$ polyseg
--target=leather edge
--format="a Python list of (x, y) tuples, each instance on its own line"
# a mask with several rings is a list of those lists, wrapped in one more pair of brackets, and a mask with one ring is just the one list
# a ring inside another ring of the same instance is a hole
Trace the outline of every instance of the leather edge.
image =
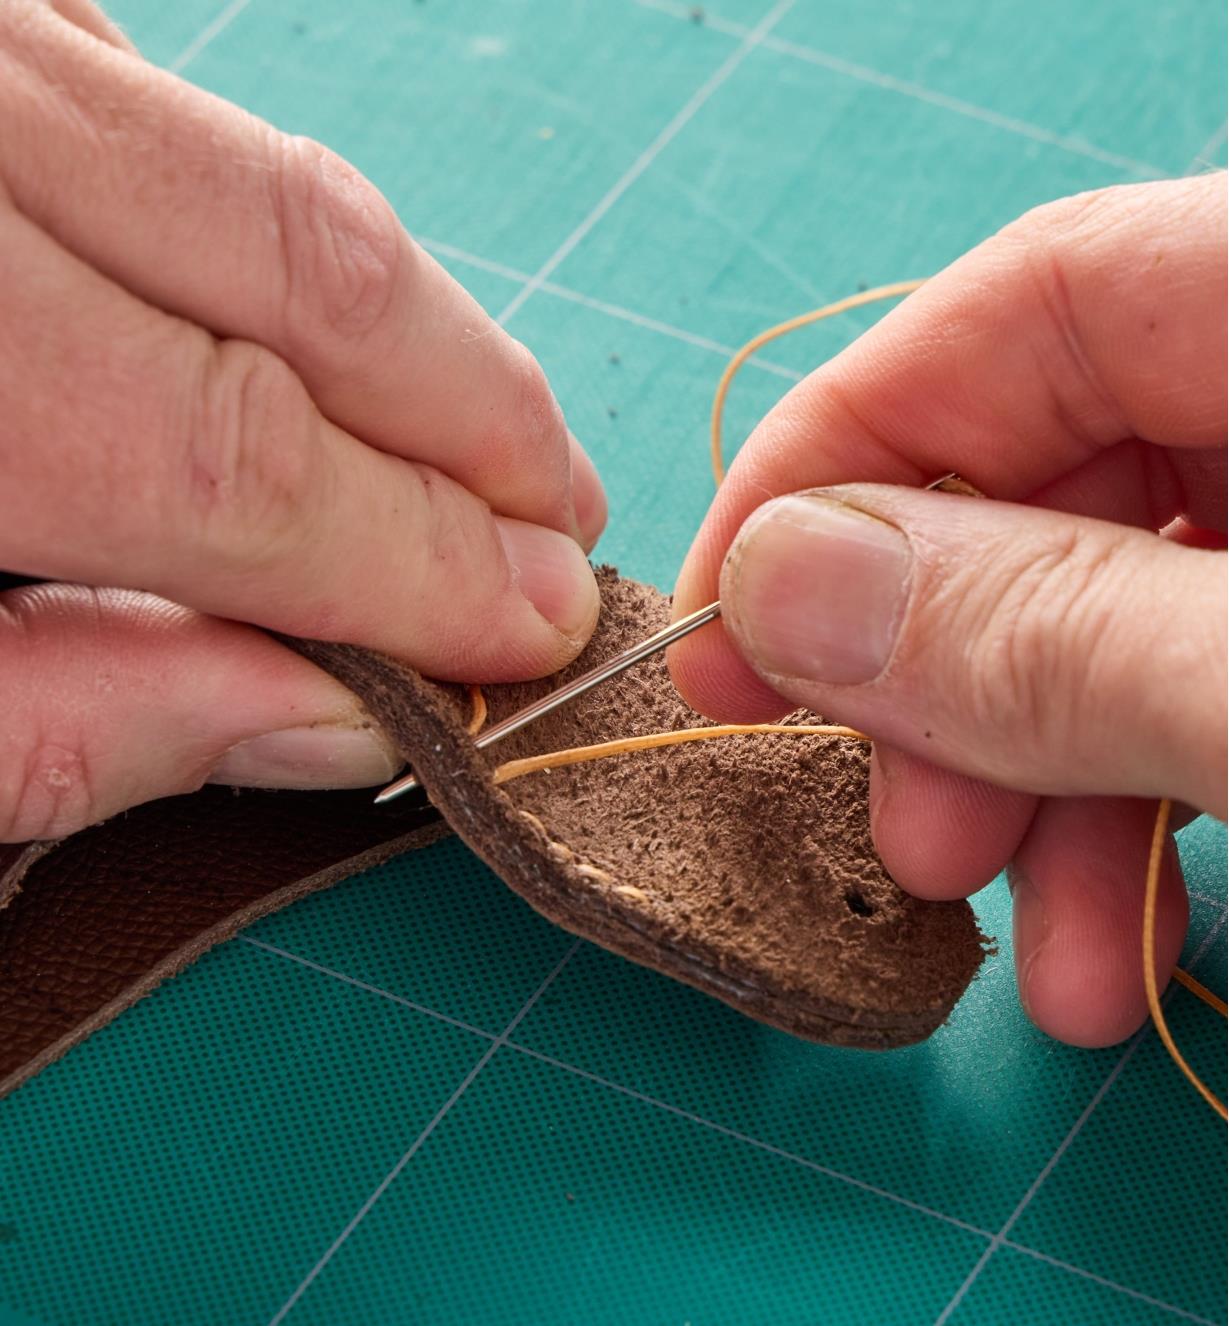
[[(4, 1098), (165, 981), (181, 971), (218, 944), (231, 938), (251, 923), (321, 889), (381, 863), (405, 851), (426, 847), (451, 833), (449, 825), (441, 820), (377, 845), (263, 896), (204, 930), (142, 974), (125, 989), (0, 1081), (0, 1099)], [(16, 894), (21, 879), (32, 864), (57, 844), (28, 844), (0, 878), (0, 889), (13, 879), (10, 893), (0, 896), (0, 904)]]
[(22, 881), (33, 865), (59, 845), (60, 839), (17, 844), (0, 844), (0, 910), (7, 906), (20, 891)]

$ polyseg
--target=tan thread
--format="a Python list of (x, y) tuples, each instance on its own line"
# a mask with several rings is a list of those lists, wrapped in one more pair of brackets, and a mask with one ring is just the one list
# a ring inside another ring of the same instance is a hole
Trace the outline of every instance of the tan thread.
[(466, 729), (470, 735), (476, 735), (482, 728), (486, 720), (488, 710), (486, 700), (481, 686), (474, 684), (468, 686), (468, 691), (472, 706), (471, 717)]
[[(551, 837), (539, 817), (526, 810), (518, 809), (518, 813), (522, 819), (534, 826), (547, 840), (547, 853), (554, 859), (564, 863), (571, 863), (576, 872), (586, 877), (596, 879), (608, 885), (616, 885), (613, 877), (599, 868), (576, 860), (576, 854), (565, 844)], [(627, 886), (615, 886), (617, 891), (626, 891)], [(646, 897), (638, 890), (632, 890), (641, 897)]]
[(869, 737), (851, 728), (836, 725), (732, 724), (664, 731), (556, 751), (506, 762), (495, 769), (492, 780), (498, 785), (532, 773), (649, 749), (739, 735), (782, 735), (839, 737), (867, 741)]
[(1215, 1010), (1223, 1017), (1228, 1015), (1227, 1003), (1182, 968), (1174, 968), (1173, 979)]
[(710, 419), (710, 440), (712, 469), (718, 488), (724, 479), (724, 466), (721, 441), (721, 421), (728, 392), (734, 376), (745, 361), (766, 344), (793, 331), (848, 310), (874, 302), (910, 294), (924, 284), (924, 279), (893, 283), (857, 293), (771, 327), (759, 334), (739, 349), (724, 369), (715, 392)]
[(518, 812), (523, 819), (531, 824), (546, 836), (549, 836), (542, 821), (534, 814), (526, 810), (521, 809)]
[(588, 863), (579, 862), (574, 865), (575, 871), (582, 876), (598, 880), (606, 885), (614, 885), (614, 878), (607, 872)]
[[(1225, 1105), (1192, 1069), (1176, 1045), (1168, 1027), (1158, 993), (1155, 970), (1155, 923), (1161, 864), (1171, 807), (1170, 799), (1162, 799), (1159, 804), (1153, 834), (1146, 878), (1143, 929), (1143, 965), (1145, 990), (1151, 1018), (1162, 1041), (1178, 1068), (1222, 1119), (1228, 1118)], [(1185, 973), (1181, 973), (1185, 979), (1181, 983), (1211, 1004), (1215, 997)], [(1218, 1001), (1220, 1013), (1225, 1014), (1225, 1003)]]

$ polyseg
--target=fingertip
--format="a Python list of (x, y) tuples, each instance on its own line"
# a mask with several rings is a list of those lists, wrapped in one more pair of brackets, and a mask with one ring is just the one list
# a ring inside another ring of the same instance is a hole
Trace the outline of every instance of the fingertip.
[[(691, 708), (718, 722), (769, 722), (798, 707), (770, 687), (747, 665), (721, 619), (687, 636), (667, 652), (667, 663), (675, 686)], [(709, 552), (708, 523), (690, 548), (674, 590), (672, 613), (674, 621), (717, 600), (719, 563), (714, 564)]]
[(586, 553), (591, 553), (607, 524), (608, 506), (604, 489), (594, 463), (574, 436), (569, 432), (569, 448), (571, 468), (572, 496), (576, 523), (582, 547)]
[(890, 874), (902, 888), (919, 897), (938, 901), (964, 898), (984, 887), (1003, 869), (1024, 836), (1036, 808), (1038, 799), (949, 771), (899, 749), (877, 743), (872, 752), (870, 782), (870, 822), (876, 849)]
[[(1081, 798), (1047, 801), (1042, 806), (1010, 872), (1017, 984), (1022, 1006), (1039, 1029), (1058, 1040), (1084, 1048), (1101, 1048), (1117, 1044), (1134, 1033), (1148, 1016), (1143, 976), (1142, 925), (1144, 885), (1153, 806), (1136, 800)], [(1179, 956), (1187, 927), (1188, 907), (1177, 850), (1171, 838), (1166, 844), (1159, 884), (1156, 917), (1156, 967), (1158, 988), (1165, 988)]]
[(572, 648), (569, 658), (574, 657), (588, 640), (596, 624), (600, 608), (600, 596), (592, 569), (580, 547), (568, 536), (542, 526), (497, 515), (493, 520), (517, 590)]
[(667, 662), (673, 682), (686, 702), (694, 709), (717, 722), (768, 722), (776, 720), (796, 707), (765, 684), (742, 659), (718, 622), (702, 628), (673, 647), (667, 652)]

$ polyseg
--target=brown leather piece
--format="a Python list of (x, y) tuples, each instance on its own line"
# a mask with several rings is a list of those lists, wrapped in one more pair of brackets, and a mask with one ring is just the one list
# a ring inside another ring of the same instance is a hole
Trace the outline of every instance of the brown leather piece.
[[(873, 853), (867, 819), (867, 750), (837, 738), (747, 736), (650, 751), (533, 775), (496, 787), (489, 776), (494, 765), (517, 756), (628, 735), (705, 723), (678, 699), (661, 657), (647, 661), (483, 754), (465, 732), (469, 703), (462, 689), (434, 684), (387, 658), (348, 646), (289, 642), (352, 688), (392, 735), (450, 826), (532, 906), (567, 929), (715, 996), (754, 1017), (806, 1038), (862, 1048), (887, 1048), (921, 1040), (942, 1023), (983, 960), (983, 943), (967, 903), (924, 903), (899, 891)], [(176, 971), (259, 916), (448, 831), (433, 809), (407, 800), (376, 809), (369, 793), (261, 793), (210, 789), (150, 804), (59, 843), (0, 848), (0, 1094), (12, 1089)], [(545, 681), (486, 688), (491, 723), (665, 623), (669, 602), (654, 590), (601, 570), (604, 610), (594, 640), (571, 668)]]
[(149, 803), (61, 842), (0, 849), (0, 1096), (10, 1091), (214, 945), (261, 916), (411, 847), (423, 846), (449, 832), (435, 810), (420, 803), (375, 809), (369, 792), (316, 793), (254, 792), (208, 786), (195, 794)]
[[(864, 743), (835, 738), (752, 735), (687, 744), (538, 773), (495, 787), (489, 775), (497, 764), (523, 755), (707, 722), (681, 702), (658, 655), (482, 753), (461, 729), (469, 707), (460, 690), (426, 681), (389, 660), (344, 645), (295, 645), (357, 692), (392, 736), (453, 829), (515, 890), (541, 913), (573, 932), (716, 996), (747, 1014), (802, 1037), (875, 1050), (923, 1040), (943, 1022), (983, 961), (984, 943), (967, 902), (931, 903), (908, 896), (888, 877), (871, 844), (868, 819), (868, 752)], [(666, 624), (670, 602), (656, 591), (602, 568), (603, 611), (594, 639), (574, 665), (546, 681), (487, 688), (491, 723)]]

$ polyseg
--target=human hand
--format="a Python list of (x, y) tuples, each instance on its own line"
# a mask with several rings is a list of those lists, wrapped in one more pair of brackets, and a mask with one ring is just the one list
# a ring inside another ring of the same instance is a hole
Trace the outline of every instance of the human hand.
[[(734, 464), (688, 557), (675, 596), (678, 615), (721, 596), (725, 631), (701, 631), (672, 650), (672, 675), (689, 702), (720, 721), (761, 721), (780, 714), (785, 699), (872, 734), (871, 823), (878, 851), (900, 885), (925, 898), (967, 897), (1007, 865), (1013, 889), (1017, 979), (1023, 1004), (1040, 1028), (1076, 1045), (1108, 1045), (1131, 1033), (1147, 1015), (1140, 957), (1143, 886), (1155, 801), (1165, 795), (1224, 818), (1226, 802), (1226, 499), (1225, 178), (1216, 175), (1084, 194), (1034, 211), (948, 268), (844, 352), (798, 385), (759, 425)], [(1157, 966), (1163, 984), (1181, 949), (1188, 909), (1173, 841), (1167, 844), (1158, 913)], [(919, 491), (918, 486), (952, 469), (997, 501)]]
[(192, 789), (204, 781), (295, 787), (370, 785), (395, 773), (396, 755), (347, 690), (252, 626), (383, 649), (436, 677), (469, 681), (521, 679), (551, 673), (579, 653), (595, 622), (599, 596), (584, 555), (604, 525), (605, 501), (594, 469), (568, 431), (540, 368), (404, 231), (376, 189), (321, 145), (289, 136), (144, 61), (89, 0), (7, 0), (0, 17), (0, 568), (51, 582), (0, 594), (0, 842), (58, 836), (149, 798)]

